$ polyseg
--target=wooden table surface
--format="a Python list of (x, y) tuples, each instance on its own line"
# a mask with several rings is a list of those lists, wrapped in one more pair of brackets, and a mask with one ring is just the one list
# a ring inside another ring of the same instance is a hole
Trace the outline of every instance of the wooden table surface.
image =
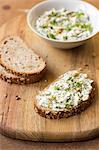
[[(99, 138), (92, 140), (84, 142), (80, 142), (66, 143), (40, 143), (24, 141), (11, 139), (2, 135), (0, 135), (0, 150), (26, 150), (24, 149), (33, 150), (43, 150), (50, 149), (55, 150), (53, 149), (63, 150), (61, 149), (66, 150), (64, 149), (69, 150), (99, 150)], [(0, 26), (11, 18), (21, 14), (23, 13), (17, 10), (20, 8), (29, 8), (33, 5), (41, 1), (43, 0), (40, 0), (8, 0), (0, 0)], [(99, 7), (99, 0), (86, 0), (96, 6), (98, 9)]]

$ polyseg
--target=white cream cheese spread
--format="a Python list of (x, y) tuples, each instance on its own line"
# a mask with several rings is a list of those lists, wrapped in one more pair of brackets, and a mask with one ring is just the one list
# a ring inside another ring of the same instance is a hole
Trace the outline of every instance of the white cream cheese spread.
[(44, 12), (36, 21), (35, 26), (36, 26), (36, 30), (42, 35), (50, 39), (63, 41), (74, 40), (80, 40), (85, 38), (91, 35), (91, 34), (93, 30), (90, 20), (89, 16), (85, 13), (81, 11), (72, 11), (72, 12), (67, 10), (63, 8), (59, 10), (57, 10), (53, 8), (52, 10)]
[(59, 78), (56, 82), (53, 83), (47, 88), (43, 91), (40, 92), (38, 96), (36, 96), (37, 103), (41, 106), (46, 107), (44, 108), (49, 108), (56, 111), (67, 109), (77, 106), (81, 101), (85, 101), (88, 100), (90, 92), (91, 92), (92, 88), (92, 86), (93, 80), (89, 79), (87, 76), (87, 74), (79, 73), (78, 71), (74, 70), (73, 71), (69, 71), (64, 74), (61, 76)]

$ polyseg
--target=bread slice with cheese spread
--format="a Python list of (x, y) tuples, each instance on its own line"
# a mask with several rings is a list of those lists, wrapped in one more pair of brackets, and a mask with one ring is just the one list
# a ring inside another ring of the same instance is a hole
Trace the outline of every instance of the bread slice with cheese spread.
[(32, 77), (32, 80), (34, 77), (34, 82), (40, 79), (43, 75), (46, 69), (46, 64), (44, 60), (40, 57), (30, 48), (24, 43), (22, 39), (16, 36), (9, 36), (2, 41), (0, 45), (0, 64), (10, 72), (16, 75), (24, 77)]
[(95, 87), (94, 89), (94, 84), (93, 80), (89, 79), (87, 75), (76, 70), (72, 70), (67, 72), (61, 76), (54, 82), (51, 84), (37, 95), (35, 100), (34, 107), (37, 113), (46, 118), (52, 119), (56, 119), (65, 118), (72, 116), (81, 112), (87, 108), (91, 103), (93, 101), (94, 95), (95, 91), (94, 93)]

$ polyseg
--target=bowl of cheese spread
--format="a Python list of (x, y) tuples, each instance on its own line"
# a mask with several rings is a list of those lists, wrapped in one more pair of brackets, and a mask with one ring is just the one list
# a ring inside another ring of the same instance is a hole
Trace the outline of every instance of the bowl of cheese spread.
[(99, 32), (99, 22), (96, 21), (99, 19), (99, 12), (97, 8), (96, 8), (92, 5), (86, 2), (74, 0), (48, 0), (38, 4), (32, 8), (31, 8), (29, 12), (28, 11), (27, 20), (28, 24), (32, 31), (36, 33), (39, 37), (43, 39), (54, 47), (65, 49), (68, 49), (76, 47), (81, 45), (94, 36)]

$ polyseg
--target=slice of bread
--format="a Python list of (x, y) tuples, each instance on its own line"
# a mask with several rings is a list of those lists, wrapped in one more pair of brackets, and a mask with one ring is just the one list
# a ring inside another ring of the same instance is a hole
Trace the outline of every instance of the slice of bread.
[(42, 74), (43, 76), (43, 72), (44, 74), (46, 68), (46, 64), (42, 58), (40, 57), (35, 53), (34, 53), (32, 49), (28, 48), (28, 47), (23, 41), (23, 40), (16, 36), (10, 36), (6, 38), (1, 42), (0, 49), (0, 64), (8, 70), (8, 71), (14, 73), (12, 74), (20, 75), (24, 77), (28, 77), (32, 76), (32, 77), (36, 78), (36, 81), (40, 76), (40, 79)]
[(38, 79), (35, 75), (35, 78), (33, 77), (34, 78), (30, 77), (26, 77), (18, 76), (7, 71), (4, 67), (0, 65), (0, 76), (2, 80), (7, 81), (7, 82), (13, 84), (11, 83), (18, 84), (30, 84), (35, 82), (39, 80), (41, 78), (39, 77), (43, 75), (41, 74), (40, 73)]
[(37, 95), (35, 100), (34, 107), (37, 113), (38, 113), (42, 116), (49, 119), (55, 119), (66, 118), (72, 116), (81, 112), (87, 108), (91, 103), (93, 100), (95, 93), (94, 83), (93, 80), (89, 79), (86, 74), (80, 73), (79, 71), (73, 70), (72, 70), (59, 77), (58, 79), (46, 88)]

